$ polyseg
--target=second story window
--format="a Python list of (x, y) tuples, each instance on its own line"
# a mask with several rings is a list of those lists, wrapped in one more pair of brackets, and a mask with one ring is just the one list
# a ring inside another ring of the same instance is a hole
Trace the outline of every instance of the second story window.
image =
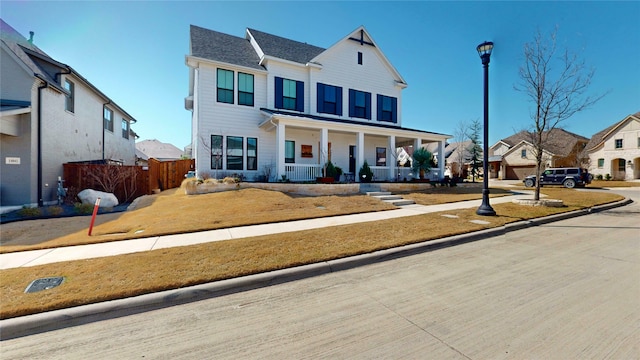
[(238, 72), (238, 104), (241, 105), (254, 106), (254, 75), (242, 73)]
[(623, 147), (623, 139), (616, 139), (615, 142), (615, 148), (618, 149), (622, 149)]
[(75, 93), (74, 95), (75, 90), (74, 83), (68, 80), (65, 80), (65, 84), (64, 86), (68, 93), (66, 96), (65, 101), (65, 110), (66, 110), (73, 113), (74, 111), (74, 99)]
[(103, 112), (104, 125), (104, 129), (113, 132), (114, 127), (113, 126), (113, 111), (108, 108), (105, 105)]
[(359, 91), (357, 90), (349, 89), (349, 116), (352, 117), (361, 118), (371, 120), (371, 93)]
[(319, 83), (317, 85), (317, 109), (318, 113), (324, 113), (338, 115), (342, 115), (342, 87), (333, 86)]
[(222, 69), (217, 69), (217, 102), (228, 103), (233, 104), (234, 100), (234, 80), (233, 71), (226, 70)]
[(121, 125), (122, 129), (122, 137), (125, 139), (129, 139), (129, 123), (127, 120), (123, 118), (122, 121)]
[(378, 121), (383, 121), (397, 123), (397, 98), (393, 97), (386, 96), (378, 94), (377, 97), (377, 109)]
[(528, 150), (525, 149), (521, 150), (521, 158), (525, 159), (526, 157), (527, 159), (527, 151)]
[(293, 110), (303, 112), (304, 110), (304, 82), (275, 77), (275, 108), (282, 109)]

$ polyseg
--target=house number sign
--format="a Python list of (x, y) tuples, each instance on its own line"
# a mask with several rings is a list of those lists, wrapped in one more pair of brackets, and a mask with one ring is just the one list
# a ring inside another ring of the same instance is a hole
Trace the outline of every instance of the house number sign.
[(5, 159), (5, 163), (11, 165), (20, 165), (21, 161), (20, 157), (6, 157)]

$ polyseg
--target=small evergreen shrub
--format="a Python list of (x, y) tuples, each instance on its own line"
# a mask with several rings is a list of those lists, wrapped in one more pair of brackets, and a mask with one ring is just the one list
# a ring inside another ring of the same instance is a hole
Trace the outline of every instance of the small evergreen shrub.
[(605, 180), (607, 181), (611, 180), (611, 175), (607, 173), (605, 176)]
[(30, 207), (24, 206), (22, 209), (18, 210), (18, 215), (22, 217), (36, 217), (41, 215), (42, 213), (41, 209), (37, 207)]
[(366, 160), (365, 160), (358, 174), (359, 174), (359, 178), (361, 182), (371, 182), (373, 179), (373, 173)]
[(64, 213), (64, 209), (60, 206), (56, 206), (58, 205), (54, 206), (51, 206), (47, 208), (47, 213), (52, 216), (59, 216), (63, 214)]
[(596, 180), (603, 180), (603, 176), (602, 174), (598, 174), (597, 176), (596, 174)]
[(74, 210), (79, 214), (91, 214), (93, 210), (94, 206), (95, 205), (90, 204), (87, 204), (79, 203), (78, 202), (74, 204)]

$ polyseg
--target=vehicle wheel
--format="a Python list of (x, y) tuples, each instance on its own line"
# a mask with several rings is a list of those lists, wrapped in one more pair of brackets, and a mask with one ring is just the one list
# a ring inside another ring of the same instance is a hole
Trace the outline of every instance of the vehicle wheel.
[(571, 179), (566, 179), (563, 184), (565, 188), (570, 188), (570, 189), (575, 187), (576, 185), (576, 184), (575, 180)]
[(534, 181), (531, 179), (526, 179), (524, 183), (526, 187), (533, 187), (534, 185)]

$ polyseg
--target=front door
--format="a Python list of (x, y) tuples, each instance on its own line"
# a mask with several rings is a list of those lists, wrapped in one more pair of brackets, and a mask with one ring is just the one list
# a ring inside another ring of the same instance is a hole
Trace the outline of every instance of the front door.
[(349, 173), (355, 174), (356, 166), (356, 160), (355, 156), (356, 146), (354, 145), (350, 145), (349, 148)]

